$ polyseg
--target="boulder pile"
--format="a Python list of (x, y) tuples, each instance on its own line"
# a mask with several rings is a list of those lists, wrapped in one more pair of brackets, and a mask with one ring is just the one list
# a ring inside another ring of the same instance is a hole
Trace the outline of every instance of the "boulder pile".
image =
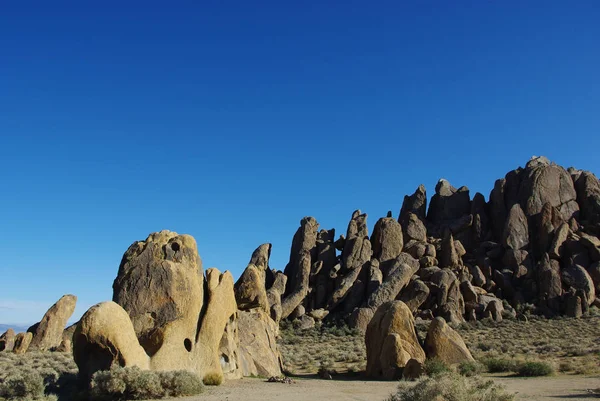
[(423, 367), (426, 359), (433, 359), (438, 360), (449, 366), (475, 360), (471, 354), (460, 335), (455, 331), (440, 317), (435, 318), (430, 325), (423, 345), (421, 344), (415, 331), (413, 314), (408, 306), (402, 301), (389, 301), (378, 307), (367, 327), (365, 339), (367, 355), (367, 364), (366, 373), (368, 377), (388, 380), (407, 379), (415, 379), (424, 373)]
[(72, 315), (75, 309), (77, 297), (69, 294), (63, 296), (53, 305), (48, 310), (43, 317), (41, 321), (28, 328), (27, 332), (16, 334), (13, 329), (9, 329), (0, 336), (0, 352), (12, 352), (20, 354), (30, 351), (70, 351), (70, 345), (71, 339), (68, 334), (70, 333), (72, 337), (72, 331), (66, 330), (65, 326)]
[[(281, 376), (281, 358), (276, 343), (279, 322), (283, 319), (293, 320), (296, 328), (312, 328), (318, 321), (342, 319), (365, 334), (368, 356), (367, 373), (375, 378), (417, 377), (427, 356), (452, 364), (473, 359), (461, 339), (447, 324), (487, 318), (498, 321), (527, 309), (550, 317), (560, 315), (579, 317), (593, 304), (599, 306), (600, 276), (600, 181), (592, 173), (559, 166), (540, 156), (496, 181), (487, 201), (480, 192), (471, 197), (468, 187), (456, 188), (443, 179), (438, 182), (429, 205), (425, 187), (421, 184), (412, 195), (405, 197), (397, 218), (390, 213), (376, 222), (370, 236), (366, 215), (357, 209), (351, 216), (345, 234), (336, 238), (336, 229), (320, 229), (315, 217), (304, 217), (292, 240), (289, 261), (282, 272), (270, 268), (271, 243), (258, 246), (236, 284), (231, 274), (211, 268), (204, 272), (194, 237), (165, 231), (150, 234), (146, 240), (134, 242), (124, 254), (113, 287), (113, 300), (92, 306), (76, 325), (64, 329), (74, 310), (77, 297), (67, 294), (49, 309), (41, 321), (22, 334), (9, 330), (0, 337), (0, 351), (22, 353), (30, 349), (72, 351), (82, 377), (88, 380), (94, 372), (116, 365), (156, 370), (188, 370), (202, 377)], [(414, 317), (432, 321), (425, 342), (420, 344), (414, 331)]]
[(590, 172), (563, 168), (542, 157), (533, 157), (524, 167), (512, 171), (496, 182), (488, 200), (479, 192), (472, 197), (467, 187), (454, 188), (447, 180), (439, 180), (429, 206), (425, 186), (419, 186), (414, 194), (405, 197), (397, 219), (390, 213), (376, 222), (371, 237), (367, 226), (367, 215), (358, 210), (353, 213), (345, 234), (336, 238), (334, 229), (322, 230), (314, 217), (304, 217), (293, 239), (289, 262), (283, 272), (266, 273), (286, 284), (281, 299), (281, 310), (271, 310), (273, 318), (305, 319), (298, 324), (309, 327), (312, 321), (340, 317), (364, 332), (379, 306), (391, 301), (402, 300), (413, 315), (430, 320), (438, 316), (451, 323), (487, 318), (498, 321), (507, 316), (514, 316), (525, 307), (550, 317), (555, 315), (580, 316), (595, 302), (600, 285), (600, 181)]
[(281, 375), (280, 358), (276, 347), (277, 323), (271, 318), (266, 286), (270, 244), (263, 245), (255, 251), (245, 272), (235, 286), (230, 272), (221, 273), (215, 268), (207, 269), (205, 275), (194, 237), (167, 231), (150, 234), (146, 240), (134, 242), (125, 253), (113, 284), (113, 300), (95, 305), (84, 314), (73, 332), (73, 353), (81, 378), (88, 380), (96, 371), (109, 369), (113, 365), (163, 371), (186, 369), (203, 377), (235, 378), (252, 375)]

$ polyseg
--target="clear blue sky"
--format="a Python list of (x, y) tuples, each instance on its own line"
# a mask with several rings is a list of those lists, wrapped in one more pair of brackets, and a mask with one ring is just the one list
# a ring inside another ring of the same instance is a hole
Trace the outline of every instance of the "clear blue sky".
[(241, 274), (254, 248), (265, 242), (273, 242), (272, 268), (284, 269), (292, 237), (303, 215), (314, 215), (324, 228), (335, 227), (342, 234), (354, 208), (368, 212), (370, 227), (390, 209), (397, 215), (404, 196), (423, 182), (431, 195), (439, 177), (488, 195), (496, 179), (540, 153), (559, 163), (600, 172), (600, 4), (596, 1), (380, 1), (281, 1), (89, 2), (88, 1), (5, 1), (0, 8), (0, 228), (0, 323), (34, 323), (64, 292), (79, 295), (78, 316), (91, 304), (112, 298), (111, 286), (123, 253), (131, 243), (163, 228), (195, 236), (204, 265)]

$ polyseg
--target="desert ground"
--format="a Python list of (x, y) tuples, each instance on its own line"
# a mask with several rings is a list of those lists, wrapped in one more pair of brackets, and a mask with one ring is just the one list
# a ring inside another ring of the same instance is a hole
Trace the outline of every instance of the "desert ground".
[[(268, 383), (263, 379), (254, 379), (248, 378), (240, 380), (227, 382), (220, 386), (208, 388), (206, 392), (200, 396), (185, 398), (185, 400), (222, 401), (242, 400), (247, 401), (289, 400), (302, 401), (327, 400), (333, 401), (350, 400), (385, 400), (397, 387), (397, 382), (373, 381), (366, 381), (358, 379), (324, 380), (318, 379), (313, 376), (295, 378), (294, 384)], [(600, 376), (582, 376), (562, 375), (553, 377), (533, 378), (493, 377), (493, 379), (505, 386), (508, 391), (516, 394), (515, 400), (545, 401), (556, 400), (589, 400), (591, 395), (587, 390), (597, 387), (600, 382)]]
[[(486, 320), (458, 325), (456, 329), (477, 361), (483, 361), (493, 358), (516, 362), (533, 360), (548, 362), (559, 374), (586, 375), (600, 374), (600, 311), (593, 307), (590, 314), (580, 319), (564, 318), (547, 319), (531, 315), (525, 320), (507, 319), (498, 323)], [(325, 325), (301, 332), (283, 324), (281, 330), (280, 346), (286, 371), (292, 375), (315, 374), (321, 366), (341, 372), (360, 372), (366, 368), (366, 351), (364, 337), (359, 333), (346, 327), (327, 326)], [(421, 341), (425, 337), (429, 322), (417, 321), (416, 328)]]

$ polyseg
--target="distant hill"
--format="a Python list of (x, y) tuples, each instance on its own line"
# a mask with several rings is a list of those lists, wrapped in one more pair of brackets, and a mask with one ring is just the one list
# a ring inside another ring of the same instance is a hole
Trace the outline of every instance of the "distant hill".
[(21, 332), (25, 332), (28, 328), (30, 326), (23, 326), (7, 324), (0, 324), (0, 334), (4, 333), (6, 331), (10, 328), (11, 328), (17, 333)]

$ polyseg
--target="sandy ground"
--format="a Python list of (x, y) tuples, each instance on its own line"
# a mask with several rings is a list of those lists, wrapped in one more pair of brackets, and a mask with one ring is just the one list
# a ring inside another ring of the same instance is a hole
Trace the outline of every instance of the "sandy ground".
[[(355, 380), (322, 380), (310, 378), (302, 379), (296, 379), (294, 384), (268, 383), (260, 379), (246, 379), (230, 381), (218, 387), (209, 387), (202, 396), (185, 398), (186, 401), (259, 401), (280, 400), (311, 401), (326, 400), (330, 401), (345, 400), (369, 400), (384, 401), (396, 388), (397, 384), (393, 382), (387, 382)], [(508, 390), (517, 394), (516, 400), (544, 401), (549, 400), (592, 400), (587, 390), (600, 387), (600, 377), (568, 376), (557, 376), (546, 378), (532, 378), (492, 377), (496, 381), (505, 385)]]

